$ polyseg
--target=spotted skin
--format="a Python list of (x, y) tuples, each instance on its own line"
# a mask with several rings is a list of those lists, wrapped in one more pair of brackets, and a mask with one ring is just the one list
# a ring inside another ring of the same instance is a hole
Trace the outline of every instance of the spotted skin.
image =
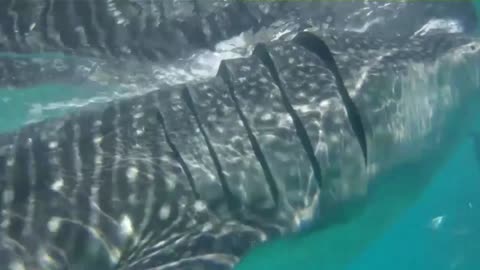
[[(287, 38), (262, 45), (275, 65), (272, 69), (259, 52), (245, 58), (222, 61), (217, 76), (204, 82), (161, 89), (139, 96), (119, 100), (71, 114), (63, 118), (29, 125), (12, 134), (2, 135), (0, 151), (0, 247), (0, 256), (9, 270), (26, 269), (81, 269), (98, 266), (104, 269), (139, 270), (152, 269), (232, 269), (246, 252), (259, 243), (300, 230), (306, 224), (318, 223), (328, 226), (330, 208), (365, 193), (376, 168), (385, 168), (400, 156), (396, 150), (409, 140), (395, 138), (403, 123), (393, 110), (376, 110), (386, 108), (392, 98), (397, 103), (397, 111), (403, 109), (402, 97), (412, 90), (405, 86), (399, 89), (401, 95), (380, 91), (375, 87), (410, 77), (406, 63), (433, 66), (440, 60), (459, 68), (465, 60), (478, 66), (479, 42), (465, 35), (444, 33), (416, 37), (406, 41), (390, 40), (384, 49), (365, 50), (361, 45), (376, 44), (351, 34), (351, 43), (341, 37), (313, 31), (331, 50), (350, 97), (368, 126), (367, 145), (370, 155), (366, 167), (359, 136), (353, 130), (334, 70), (309, 48)], [(383, 155), (384, 146), (391, 150), (389, 158)], [(382, 92), (374, 99), (364, 97)], [(388, 121), (395, 121), (398, 125), (392, 128)], [(362, 67), (368, 67), (370, 71), (364, 74)], [(368, 62), (374, 55), (378, 62)], [(361, 67), (350, 72), (349, 67)]]
[(145, 60), (166, 60), (187, 55), (195, 49), (210, 48), (220, 41), (224, 40), (265, 23), (269, 17), (278, 15), (281, 4), (269, 4), (266, 10), (264, 4), (248, 3), (241, 1), (212, 0), (202, 1), (195, 0), (179, 1), (175, 0), (159, 1), (141, 0), (143, 1), (127, 0), (72, 1), (46, 0), (6, 0), (5, 7), (0, 13), (1, 38), (0, 43), (0, 51), (13, 51), (21, 53), (49, 51), (61, 51), (80, 55), (126, 57), (130, 55)]
[[(284, 1), (193, 0), (82, 0), (5, 0), (0, 15), (0, 88), (25, 87), (47, 82), (77, 84), (99, 80), (89, 75), (100, 72), (104, 78), (123, 71), (118, 68), (128, 66), (129, 80), (134, 80), (131, 69), (141, 70), (140, 74), (147, 74), (149, 65), (163, 66), (208, 50), (214, 50), (219, 43), (240, 35), (248, 36), (252, 33), (262, 40), (263, 35), (268, 41), (279, 32), (278, 26), (287, 23), (297, 30), (309, 25), (319, 25), (325, 30), (341, 31), (346, 30), (362, 33), (375, 33), (378, 40), (382, 40), (386, 37), (409, 36), (415, 34), (447, 27), (460, 32), (473, 32), (478, 24), (472, 1), (432, 3), (428, 1), (407, 1), (388, 3), (376, 1), (357, 1), (353, 2), (323, 1), (290, 2)], [(423, 28), (429, 24), (433, 30)]]
[(76, 84), (89, 80), (89, 74), (104, 65), (117, 67), (135, 64), (143, 66), (152, 64), (165, 65), (187, 58), (206, 50), (215, 50), (215, 46), (221, 42), (250, 31), (257, 32), (262, 27), (267, 27), (280, 17), (287, 16), (282, 3), (262, 3), (231, 0), (188, 0), (184, 1), (172, 0), (159, 1), (148, 0), (5, 0), (0, 11), (0, 88), (13, 88), (35, 85), (39, 83), (66, 82)]
[(367, 1), (358, 1), (354, 3), (344, 3), (309, 1), (304, 3), (239, 1), (235, 0), (187, 0), (183, 1), (173, 0), (160, 1), (144, 0), (88, 0), (82, 1), (64, 0), (5, 0), (4, 7), (0, 12), (0, 51), (5, 52), (12, 51), (21, 53), (30, 52), (62, 52), (85, 55), (124, 57), (130, 55), (143, 60), (159, 60), (184, 56), (199, 48), (212, 48), (219, 42), (251, 29), (256, 31), (280, 19), (285, 19), (287, 14), (312, 20), (316, 24), (336, 29), (363, 28), (384, 37), (395, 35), (411, 35), (430, 20), (439, 18), (458, 21), (460, 28), (466, 32), (473, 31), (476, 25), (476, 15), (471, 1), (435, 3), (410, 1), (395, 3), (383, 3)]

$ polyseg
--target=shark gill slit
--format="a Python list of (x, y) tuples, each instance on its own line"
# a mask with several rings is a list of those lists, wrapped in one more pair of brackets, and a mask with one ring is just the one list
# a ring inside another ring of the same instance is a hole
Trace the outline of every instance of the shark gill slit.
[(300, 32), (292, 41), (321, 58), (326, 63), (328, 68), (332, 71), (335, 77), (337, 86), (339, 90), (339, 93), (345, 106), (350, 124), (360, 145), (364, 159), (365, 165), (368, 163), (367, 144), (365, 131), (360, 113), (357, 107), (349, 95), (335, 61), (333, 55), (324, 41), (312, 33), (306, 32)]
[(282, 101), (294, 124), (296, 131), (297, 136), (298, 136), (312, 166), (313, 172), (316, 179), (317, 183), (320, 188), (322, 187), (322, 173), (311, 142), (306, 131), (305, 127), (290, 102), (284, 88), (282, 84), (276, 67), (265, 45), (260, 43), (254, 48), (253, 54), (260, 59), (263, 64), (268, 70), (272, 77), (274, 82), (280, 90)]
[(164, 135), (167, 143), (179, 163), (187, 178), (190, 186), (193, 192), (194, 196), (196, 200), (200, 199), (200, 196), (197, 190), (194, 182), (193, 177), (186, 163), (182, 157), (180, 153), (174, 144), (171, 140), (169, 135), (167, 129), (164, 119), (159, 109), (157, 109), (157, 118), (159, 121), (164, 131)]
[(234, 92), (233, 84), (230, 72), (227, 67), (224, 60), (222, 60), (218, 72), (218, 76), (224, 80), (228, 88), (231, 97), (234, 103), (235, 108), (245, 128), (254, 153), (260, 164), (264, 173), (268, 186), (276, 207), (279, 205), (279, 190), (267, 161), (255, 136), (254, 135), (246, 117), (242, 111), (240, 107), (238, 99)]
[(220, 162), (217, 154), (209, 138), (207, 133), (203, 127), (197, 112), (191, 95), (188, 86), (184, 86), (182, 91), (182, 95), (188, 107), (192, 113), (202, 135), (204, 139), (218, 175), (222, 189), (222, 190), (226, 196), (228, 205), (231, 209), (235, 209), (239, 207), (239, 203), (238, 199), (234, 196), (227, 183), (223, 169)]

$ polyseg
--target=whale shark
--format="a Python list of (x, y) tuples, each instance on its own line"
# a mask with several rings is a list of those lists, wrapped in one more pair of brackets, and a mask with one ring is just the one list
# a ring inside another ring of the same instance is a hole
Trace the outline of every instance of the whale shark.
[(478, 100), (480, 41), (464, 33), (435, 32), (403, 39), (380, 40), (365, 33), (325, 31), (313, 28), (306, 31), (286, 35), (278, 40), (257, 45), (250, 56), (222, 61), (216, 76), (202, 82), (179, 85), (77, 111), (63, 117), (30, 124), (13, 133), (1, 135), (0, 160), (1, 208), (0, 231), (0, 257), (8, 269), (81, 269), (98, 266), (103, 269), (232, 269), (249, 250), (260, 243), (299, 231), (307, 225), (333, 226), (339, 207), (357, 198), (366, 198), (372, 177), (403, 161), (424, 157), (444, 143), (455, 141), (445, 130), (449, 119)]
[[(446, 145), (454, 144), (460, 135), (451, 133), (450, 123), (465, 123), (465, 110), (474, 106), (479, 94), (480, 41), (464, 32), (442, 27), (399, 35), (383, 35), (381, 30), (345, 29), (327, 28), (321, 23), (301, 30), (288, 33), (275, 40), (257, 43), (249, 56), (222, 61), (215, 76), (198, 82), (174, 85), (139, 95), (85, 108), (62, 117), (29, 124), (14, 132), (0, 135), (0, 260), (7, 269), (120, 269), (124, 270), (165, 269), (233, 269), (248, 251), (262, 243), (310, 228), (324, 229), (333, 227), (356, 214), (345, 211), (344, 206), (367, 198), (376, 176), (407, 161), (430, 158)], [(142, 14), (142, 5), (150, 1), (110, 1), (119, 11), (85, 0), (83, 12), (97, 8), (100, 12), (114, 14)], [(2, 29), (14, 18), (22, 18), (14, 25), (28, 25), (29, 20), (15, 14), (22, 5), (36, 2), (9, 1), (8, 17), (3, 12)], [(61, 16), (64, 8), (72, 10), (74, 2), (44, 1), (51, 4), (42, 18)], [(343, 27), (353, 22), (325, 16), (324, 21)], [(377, 4), (373, 8), (388, 15), (391, 7)], [(391, 16), (397, 24), (405, 17)], [(91, 41), (101, 35), (91, 31)], [(455, 8), (441, 10), (455, 15)], [(59, 40), (69, 35), (65, 29)], [(339, 11), (352, 12), (338, 5)], [(307, 3), (302, 12), (312, 8)], [(325, 5), (325, 10), (338, 7)], [(369, 27), (385, 27), (380, 23)], [(92, 47), (102, 47), (103, 41)]]

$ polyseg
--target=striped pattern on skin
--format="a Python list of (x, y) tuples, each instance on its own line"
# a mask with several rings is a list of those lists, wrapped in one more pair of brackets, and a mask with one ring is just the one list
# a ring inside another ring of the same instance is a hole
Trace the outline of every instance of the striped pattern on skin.
[[(348, 88), (359, 74), (349, 68), (365, 65), (366, 58), (379, 60), (366, 66), (373, 70), (371, 80), (382, 78), (391, 82), (391, 76), (400, 76), (413, 63), (431, 65), (453, 50), (454, 57), (479, 58), (479, 42), (459, 34), (442, 34), (419, 37), (409, 41), (375, 42), (362, 35), (349, 35), (353, 40), (315, 32), (322, 42), (307, 45), (297, 39), (286, 39), (259, 45), (250, 57), (223, 61), (216, 76), (205, 82), (162, 89), (140, 96), (114, 101), (97, 108), (79, 111), (64, 118), (29, 125), (17, 132), (0, 138), (0, 176), (1, 198), (0, 257), (9, 270), (28, 269), (81, 269), (96, 266), (106, 269), (138, 270), (153, 269), (191, 269), (196, 266), (211, 269), (231, 269), (247, 251), (259, 243), (299, 230), (307, 223), (329, 224), (330, 207), (361, 194), (367, 188), (369, 175), (362, 150), (362, 139), (355, 127), (359, 125), (367, 132), (368, 165), (382, 166), (384, 161), (370, 142), (376, 131), (385, 128), (384, 120), (395, 120), (396, 115), (387, 110), (380, 121), (374, 106), (389, 104), (394, 96), (378, 96), (376, 100), (365, 100), (363, 95), (372, 89), (364, 85), (359, 90)], [(357, 107), (362, 123), (349, 116), (345, 93)], [(336, 69), (325, 60), (332, 55), (318, 54), (317, 46), (327, 46), (336, 61)], [(388, 129), (383, 136), (395, 136)], [(343, 77), (343, 82), (337, 79), (338, 73)], [(343, 58), (351, 54), (357, 57)]]
[[(64, 83), (78, 85), (84, 81), (106, 83), (112, 73), (124, 73), (118, 67), (140, 70), (140, 74), (149, 73), (141, 67), (152, 65), (163, 65), (198, 54), (206, 49), (212, 49), (221, 42), (242, 34), (248, 37), (241, 46), (250, 45), (251, 29), (256, 41), (272, 39), (284, 30), (278, 25), (287, 23), (290, 27), (297, 29), (309, 24), (320, 25), (326, 30), (331, 29), (376, 33), (381, 38), (387, 37), (417, 35), (447, 27), (453, 31), (472, 32), (478, 23), (471, 1), (435, 3), (412, 1), (389, 3), (366, 1), (345, 2), (331, 1), (308, 1), (304, 2), (221, 0), (81, 0), (5, 0), (0, 15), (0, 88), (24, 87), (42, 83)], [(133, 75), (127, 72), (123, 76), (128, 76), (130, 81), (135, 80)], [(101, 74), (93, 77), (91, 72)], [(46, 52), (56, 54), (44, 56)]]
[(167, 0), (163, 1), (143, 0), (85, 0), (81, 1), (71, 0), (5, 0), (0, 11), (0, 51), (6, 51), (22, 53), (35, 52), (63, 52), (89, 56), (111, 56), (118, 58), (131, 56), (143, 60), (171, 60), (190, 55), (194, 50), (213, 48), (217, 43), (249, 30), (257, 30), (261, 25), (266, 26), (279, 14), (282, 3), (259, 3), (224, 0)]

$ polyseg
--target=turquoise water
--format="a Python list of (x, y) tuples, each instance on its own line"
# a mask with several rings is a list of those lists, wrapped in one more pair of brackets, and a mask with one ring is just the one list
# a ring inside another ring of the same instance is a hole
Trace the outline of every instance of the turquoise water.
[[(458, 269), (471, 270), (480, 269), (480, 261), (478, 257), (480, 250), (480, 168), (474, 155), (472, 140), (466, 140), (455, 151), (445, 166), (439, 170), (432, 183), (414, 207), (405, 212), (383, 237), (370, 246), (364, 253), (351, 264), (348, 270), (379, 269), (409, 269), (413, 270), (428, 269)], [(437, 221), (443, 220), (437, 229), (432, 222), (435, 217)]]

